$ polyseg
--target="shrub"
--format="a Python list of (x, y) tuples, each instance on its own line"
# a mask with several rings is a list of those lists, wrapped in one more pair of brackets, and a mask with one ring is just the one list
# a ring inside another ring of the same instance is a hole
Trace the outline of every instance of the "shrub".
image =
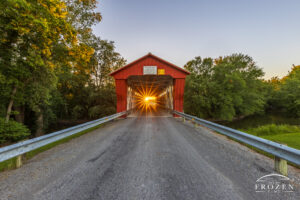
[(7, 123), (5, 123), (5, 119), (4, 118), (0, 118), (0, 144), (2, 144), (6, 142), (14, 142), (19, 141), (26, 138), (30, 135), (30, 132), (28, 128), (22, 124), (15, 121), (11, 120)]

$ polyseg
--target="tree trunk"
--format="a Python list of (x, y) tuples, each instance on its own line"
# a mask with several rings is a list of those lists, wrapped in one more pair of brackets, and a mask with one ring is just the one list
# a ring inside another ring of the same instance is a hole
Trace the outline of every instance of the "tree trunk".
[(14, 110), (18, 112), (20, 114), (16, 114), (15, 117), (16, 121), (20, 123), (24, 124), (24, 113), (25, 111), (24, 106), (14, 106), (14, 108), (13, 106)]
[(44, 125), (43, 113), (40, 109), (39, 112), (36, 112), (37, 117), (36, 124), (37, 127), (35, 135), (36, 137), (41, 136), (44, 134), (44, 128), (43, 124)]
[(14, 97), (16, 93), (17, 89), (17, 88), (18, 87), (14, 86), (11, 96), (10, 101), (8, 105), (7, 110), (6, 118), (5, 122), (8, 123), (10, 118), (11, 113), (14, 100)]

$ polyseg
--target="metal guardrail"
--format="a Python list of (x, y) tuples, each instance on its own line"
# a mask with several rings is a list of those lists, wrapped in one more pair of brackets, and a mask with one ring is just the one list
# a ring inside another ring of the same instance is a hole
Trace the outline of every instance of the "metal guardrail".
[(123, 112), (117, 113), (112, 115), (95, 120), (85, 123), (68, 128), (42, 136), (35, 138), (4, 147), (0, 148), (0, 162), (7, 160), (14, 157), (19, 156), (23, 154), (41, 147), (51, 143), (62, 139), (80, 132), (117, 118), (123, 115), (127, 114), (127, 110)]
[(275, 156), (283, 159), (300, 166), (300, 150), (295, 149), (278, 143), (274, 142), (255, 136), (224, 126), (205, 120), (198, 118), (197, 117), (180, 112), (176, 111), (173, 111), (173, 113), (178, 115), (182, 117), (193, 121), (196, 123), (209, 128), (220, 133), (252, 146), (263, 151), (271, 154)]

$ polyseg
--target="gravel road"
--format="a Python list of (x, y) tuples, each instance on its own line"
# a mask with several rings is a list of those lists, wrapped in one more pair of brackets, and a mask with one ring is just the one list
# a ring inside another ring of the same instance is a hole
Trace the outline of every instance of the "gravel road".
[(268, 192), (259, 193), (255, 192), (255, 181), (262, 176), (273, 173), (273, 161), (265, 156), (260, 155), (237, 143), (232, 141), (221, 135), (212, 132), (204, 128), (194, 128), (192, 124), (170, 117), (132, 117), (111, 122), (96, 130), (40, 154), (25, 163), (21, 168), (0, 173), (0, 199), (48, 200), (64, 200), (99, 199), (108, 200), (112, 199), (129, 200), (151, 199), (155, 200), (166, 199), (174, 200), (213, 199), (226, 199), (230, 200), (239, 199), (300, 199), (299, 190), (300, 170), (289, 166), (289, 178), (293, 179), (295, 185), (294, 192), (266, 193)]

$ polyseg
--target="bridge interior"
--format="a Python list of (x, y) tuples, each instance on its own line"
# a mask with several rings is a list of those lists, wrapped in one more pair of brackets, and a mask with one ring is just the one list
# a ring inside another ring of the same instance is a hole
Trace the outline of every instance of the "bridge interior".
[(166, 116), (170, 115), (167, 111), (173, 109), (173, 78), (168, 75), (144, 75), (142, 76), (136, 75), (134, 76), (130, 76), (127, 80), (127, 110), (132, 110), (132, 114), (129, 116)]

